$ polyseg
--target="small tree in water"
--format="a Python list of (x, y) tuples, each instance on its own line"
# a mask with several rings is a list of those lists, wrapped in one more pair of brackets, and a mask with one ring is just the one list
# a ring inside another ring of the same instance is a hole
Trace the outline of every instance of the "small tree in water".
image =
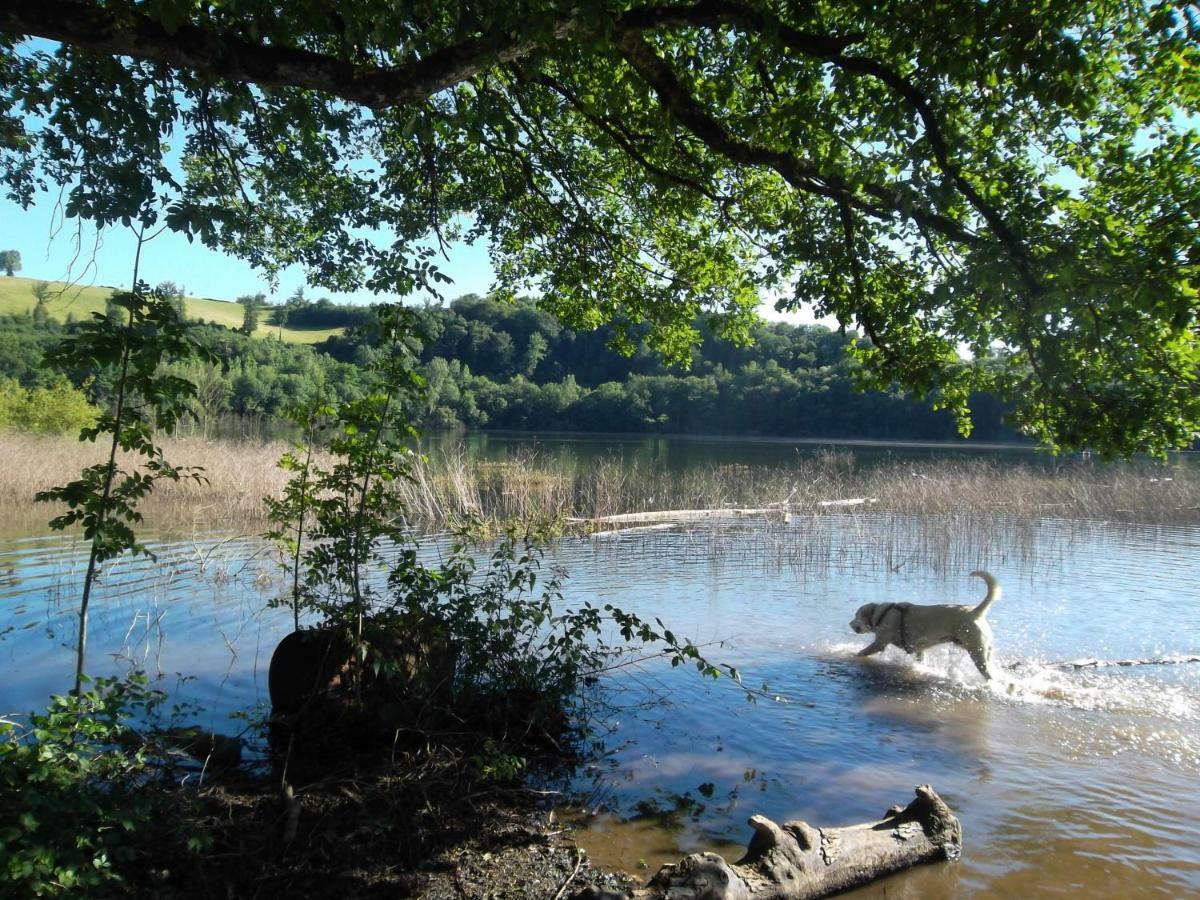
[[(169, 429), (186, 411), (195, 391), (193, 383), (166, 370), (165, 362), (208, 353), (193, 340), (168, 298), (136, 279), (136, 265), (133, 291), (115, 293), (110, 301), (111, 308), (124, 314), (123, 324), (106, 314), (99, 313), (46, 354), (46, 363), (62, 371), (108, 369), (115, 372), (115, 395), (112, 409), (80, 432), (80, 440), (95, 442), (102, 435), (108, 435), (107, 460), (84, 469), (78, 479), (35, 495), (38, 501), (66, 503), (67, 511), (51, 520), (50, 527), (61, 530), (80, 523), (91, 546), (80, 605), (74, 690), (77, 697), (81, 694), (85, 660), (89, 601), (102, 562), (125, 553), (153, 555), (136, 537), (132, 526), (143, 521), (137, 505), (158, 480), (204, 479), (197, 467), (178, 467), (167, 462), (155, 441), (154, 427)], [(142, 458), (130, 471), (121, 467), (118, 450)]]

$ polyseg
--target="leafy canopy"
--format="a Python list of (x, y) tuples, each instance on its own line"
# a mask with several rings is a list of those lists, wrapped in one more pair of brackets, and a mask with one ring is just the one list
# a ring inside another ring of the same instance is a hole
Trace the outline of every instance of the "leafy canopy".
[[(796, 0), (393, 2), (263, 4), (260, 0), (9, 0), (0, 11), (0, 173), (11, 196), (28, 203), (44, 184), (64, 185), (66, 213), (109, 224), (134, 220), (149, 198), (163, 204), (169, 226), (270, 270), (298, 262), (325, 288), (405, 292), (436, 288), (439, 241), (488, 238), (501, 288), (533, 284), (570, 324), (647, 322), (661, 351), (686, 356), (700, 314), (734, 337), (744, 334), (760, 296), (834, 315), (872, 339), (862, 355), (877, 382), (901, 381), (962, 414), (971, 389), (994, 388), (1016, 399), (1023, 426), (1054, 447), (1091, 446), (1114, 455), (1186, 445), (1200, 428), (1197, 322), (1197, 108), (1200, 103), (1200, 47), (1194, 6), (1162, 0), (1038, 0), (1017, 4), (973, 0), (800, 2)], [(983, 368), (963, 363), (962, 345), (979, 355), (999, 348), (1002, 364)]]

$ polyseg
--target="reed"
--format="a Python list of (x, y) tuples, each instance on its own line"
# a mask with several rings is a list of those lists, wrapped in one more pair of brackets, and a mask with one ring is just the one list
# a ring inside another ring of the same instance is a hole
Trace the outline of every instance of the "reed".
[[(266, 525), (262, 496), (278, 494), (287, 478), (275, 464), (286, 446), (283, 442), (247, 442), (188, 438), (164, 438), (160, 443), (166, 459), (177, 464), (202, 466), (208, 484), (160, 482), (140, 507), (150, 525), (163, 529), (206, 528), (224, 525), (245, 530)], [(34, 503), (33, 494), (75, 478), (83, 467), (103, 461), (100, 448), (90, 443), (81, 443), (68, 436), (43, 436), (12, 432), (0, 433), (0, 459), (6, 461), (0, 469), (0, 521), (9, 533), (44, 525), (54, 512), (49, 504)], [(136, 460), (118, 456), (121, 465), (132, 466)]]
[[(1200, 522), (1200, 468), (1191, 462), (1102, 465), (1089, 462), (1011, 462), (986, 459), (895, 461), (864, 465), (849, 451), (822, 451), (783, 466), (710, 465), (676, 471), (613, 457), (585, 463), (526, 450), (503, 459), (482, 461), (461, 451), (437, 453), (415, 467), (411, 481), (397, 485), (413, 526), (436, 529), (470, 515), (493, 524), (595, 517), (627, 512), (785, 504), (794, 515), (815, 517), (872, 514), (934, 517), (952, 522), (958, 517), (1035, 521), (1057, 519), (1166, 523)], [(277, 496), (287, 477), (275, 464), (287, 444), (281, 441), (237, 441), (182, 437), (162, 440), (167, 460), (204, 467), (209, 484), (160, 484), (142, 506), (151, 525), (164, 528), (228, 527), (249, 532), (265, 528), (263, 496)], [(96, 446), (66, 438), (0, 432), (0, 520), (8, 532), (35, 530), (51, 516), (51, 509), (32, 501), (33, 493), (64, 482), (100, 458)], [(855, 506), (821, 506), (822, 501), (856, 499), (874, 501)]]

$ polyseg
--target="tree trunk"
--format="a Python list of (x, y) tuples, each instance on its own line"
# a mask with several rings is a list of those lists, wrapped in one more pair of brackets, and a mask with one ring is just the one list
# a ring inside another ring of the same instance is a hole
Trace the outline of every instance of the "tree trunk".
[(957, 818), (929, 785), (916, 787), (916, 799), (905, 808), (893, 807), (881, 820), (839, 828), (818, 829), (798, 820), (780, 825), (756, 814), (748, 822), (755, 830), (744, 857), (732, 865), (715, 853), (694, 853), (676, 864), (663, 866), (646, 887), (625, 896), (588, 887), (575, 895), (576, 900), (792, 900), (824, 897), (925, 862), (957, 859), (961, 852), (961, 828)]

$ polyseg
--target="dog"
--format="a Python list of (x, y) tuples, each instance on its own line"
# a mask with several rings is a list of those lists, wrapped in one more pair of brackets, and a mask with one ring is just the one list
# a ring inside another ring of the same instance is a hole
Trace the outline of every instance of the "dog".
[(874, 633), (874, 641), (856, 654), (861, 657), (881, 652), (890, 644), (898, 647), (920, 661), (925, 650), (942, 643), (953, 643), (965, 649), (984, 678), (990, 681), (994, 676), (992, 661), (993, 639), (991, 629), (985, 617), (989, 608), (1001, 595), (1001, 587), (990, 573), (979, 570), (969, 573), (983, 580), (987, 586), (987, 596), (975, 607), (948, 604), (918, 605), (906, 602), (867, 604), (859, 608), (849, 626), (857, 634)]

